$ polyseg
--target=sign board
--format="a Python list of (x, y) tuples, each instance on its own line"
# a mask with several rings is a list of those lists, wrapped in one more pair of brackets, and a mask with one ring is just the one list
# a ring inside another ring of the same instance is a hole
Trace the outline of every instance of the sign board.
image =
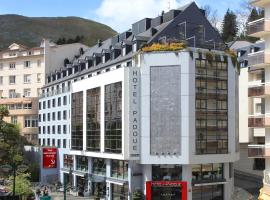
[(57, 148), (43, 148), (43, 168), (47, 168), (45, 169), (52, 168), (57, 168)]
[(137, 67), (131, 67), (129, 71), (129, 99), (130, 97), (129, 104), (129, 142), (130, 140), (129, 149), (129, 153), (130, 159), (139, 159), (140, 153), (140, 69)]
[(177, 181), (147, 181), (146, 184), (146, 200), (163, 199), (183, 200), (187, 200), (187, 182)]

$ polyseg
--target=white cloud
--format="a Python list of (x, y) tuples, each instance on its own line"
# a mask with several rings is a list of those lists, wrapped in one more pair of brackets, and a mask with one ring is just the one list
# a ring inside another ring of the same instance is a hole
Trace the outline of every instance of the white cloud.
[(95, 12), (96, 20), (107, 25), (108, 25), (117, 31), (122, 32), (131, 28), (131, 24), (146, 17), (150, 17), (151, 18), (160, 15), (163, 10), (167, 11), (170, 6), (171, 9), (176, 8), (187, 3), (191, 2), (191, 0), (134, 0), (102, 0), (100, 5)]

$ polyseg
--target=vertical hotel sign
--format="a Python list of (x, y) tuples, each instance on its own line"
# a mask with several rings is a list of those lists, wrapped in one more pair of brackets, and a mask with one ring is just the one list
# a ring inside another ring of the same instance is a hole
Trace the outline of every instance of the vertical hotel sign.
[(129, 149), (129, 153), (130, 159), (139, 159), (140, 153), (140, 69), (137, 67), (131, 67), (129, 71), (129, 99)]

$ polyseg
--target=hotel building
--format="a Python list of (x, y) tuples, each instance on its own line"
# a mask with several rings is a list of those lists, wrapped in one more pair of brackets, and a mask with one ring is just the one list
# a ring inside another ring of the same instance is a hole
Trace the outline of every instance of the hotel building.
[(264, 9), (265, 17), (261, 19), (248, 23), (248, 35), (250, 36), (259, 38), (264, 41), (264, 47), (248, 54), (248, 89), (246, 92), (245, 97), (250, 97), (244, 106), (248, 108), (245, 114), (248, 115), (248, 120), (244, 120), (245, 125), (247, 134), (245, 134), (245, 140), (249, 142), (250, 135), (257, 138), (250, 142), (248, 148), (248, 156), (257, 159), (261, 159), (263, 163), (265, 158), (265, 169), (263, 175), (263, 187), (261, 190), (259, 199), (270, 199), (270, 171), (269, 147), (270, 140), (269, 135), (269, 107), (270, 103), (269, 94), (269, 85), (270, 77), (269, 79), (270, 72), (268, 67), (270, 62), (269, 58), (270, 30), (270, 0), (250, 0), (251, 5)]
[[(50, 74), (46, 77), (47, 83), (42, 89), (42, 97), (39, 101), (41, 108), (38, 114), (46, 116), (61, 116), (59, 121), (40, 121), (39, 145), (56, 147), (60, 141), (58, 174), (61, 182), (68, 181), (74, 188), (78, 195), (97, 195), (107, 199), (131, 199), (139, 190), (149, 200), (171, 195), (173, 199), (187, 199), (202, 200), (219, 199), (230, 200), (234, 189), (233, 164), (239, 158), (238, 139), (238, 71), (224, 51), (219, 34), (210, 24), (204, 15), (204, 11), (198, 8), (194, 2), (178, 9), (170, 11), (153, 19), (145, 18), (133, 24), (132, 29), (101, 42), (90, 48), (78, 59), (61, 71)], [(157, 49), (147, 52), (140, 50), (142, 46), (157, 43), (166, 43), (184, 41), (189, 47), (173, 51), (161, 51)], [(66, 108), (60, 109), (66, 95)], [(58, 87), (61, 92), (55, 95), (51, 95)], [(62, 121), (65, 109), (68, 120)], [(43, 177), (51, 172), (44, 169)], [(61, 150), (65, 139), (66, 150)], [(52, 100), (56, 105), (47, 109), (48, 105), (52, 106)], [(63, 133), (63, 126), (67, 127), (67, 132)]]
[(40, 47), (29, 48), (19, 44), (14, 43), (9, 46), (8, 49), (0, 52), (0, 105), (4, 105), (8, 106), (10, 114), (3, 120), (19, 125), (22, 135), (25, 136), (28, 141), (34, 144), (37, 144), (38, 136), (38, 97), (41, 92), (40, 89), (45, 85), (45, 74), (60, 68), (63, 64), (64, 59), (68, 58), (71, 62), (74, 58), (74, 56), (79, 54), (81, 48), (86, 48), (87, 46), (78, 43), (63, 45), (56, 45), (44, 39), (40, 46)]

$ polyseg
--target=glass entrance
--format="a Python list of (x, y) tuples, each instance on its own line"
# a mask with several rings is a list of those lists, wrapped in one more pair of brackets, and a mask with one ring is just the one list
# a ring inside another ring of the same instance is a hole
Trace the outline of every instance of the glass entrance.
[(172, 186), (153, 186), (152, 189), (152, 199), (155, 200), (182, 200), (182, 196), (181, 187), (177, 186), (178, 187)]

